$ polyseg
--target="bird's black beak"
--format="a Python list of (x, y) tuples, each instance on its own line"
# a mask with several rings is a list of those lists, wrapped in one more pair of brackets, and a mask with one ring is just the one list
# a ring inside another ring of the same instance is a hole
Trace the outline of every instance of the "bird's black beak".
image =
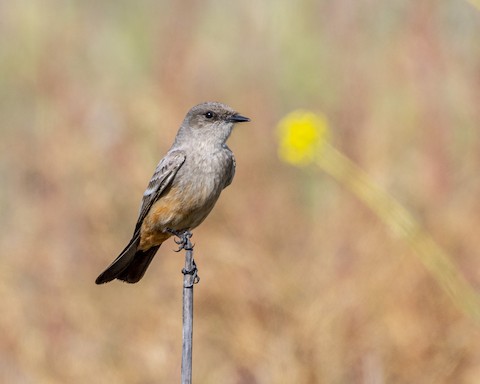
[(235, 113), (235, 114), (231, 116), (226, 120), (233, 123), (248, 122), (250, 121), (250, 119), (241, 115), (237, 113)]

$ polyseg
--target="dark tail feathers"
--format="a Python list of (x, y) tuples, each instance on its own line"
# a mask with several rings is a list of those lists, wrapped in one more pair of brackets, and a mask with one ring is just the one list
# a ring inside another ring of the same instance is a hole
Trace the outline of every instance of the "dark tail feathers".
[(146, 251), (137, 250), (139, 242), (139, 235), (136, 235), (116, 259), (112, 263), (107, 269), (98, 276), (95, 282), (97, 284), (102, 284), (117, 279), (130, 283), (137, 283), (144, 275), (155, 254), (160, 246), (153, 247)]

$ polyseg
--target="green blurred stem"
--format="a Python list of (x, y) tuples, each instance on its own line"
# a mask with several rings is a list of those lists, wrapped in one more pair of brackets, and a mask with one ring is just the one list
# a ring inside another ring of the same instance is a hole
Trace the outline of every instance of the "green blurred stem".
[(390, 227), (392, 231), (408, 243), (419, 256), (421, 261), (459, 308), (466, 314), (474, 320), (480, 322), (480, 300), (474, 289), (467, 281), (453, 262), (451, 258), (428, 234), (407, 210), (372, 181), (368, 175), (345, 156), (326, 142), (316, 163), (326, 172), (347, 188), (377, 214), (384, 223)]

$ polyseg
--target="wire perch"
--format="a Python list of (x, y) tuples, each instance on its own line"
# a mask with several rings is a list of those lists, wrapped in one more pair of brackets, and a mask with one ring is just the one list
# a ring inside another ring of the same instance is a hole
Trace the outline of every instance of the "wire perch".
[(191, 232), (185, 231), (174, 235), (179, 238), (174, 241), (179, 245), (179, 249), (177, 251), (185, 250), (185, 266), (182, 270), (183, 277), (183, 335), (182, 358), (181, 374), (182, 384), (192, 384), (192, 350), (193, 328), (193, 288), (200, 280), (195, 262), (193, 256), (193, 246), (190, 240), (192, 236)]

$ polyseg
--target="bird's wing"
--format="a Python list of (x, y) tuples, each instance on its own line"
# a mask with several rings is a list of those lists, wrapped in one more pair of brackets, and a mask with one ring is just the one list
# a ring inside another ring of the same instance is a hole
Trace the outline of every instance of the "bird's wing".
[(232, 151), (229, 150), (229, 159), (227, 173), (227, 178), (224, 187), (225, 188), (231, 184), (233, 180), (235, 174), (236, 166), (236, 161)]
[(179, 150), (175, 150), (170, 152), (161, 160), (156, 169), (143, 196), (143, 198), (136, 227), (135, 232), (139, 230), (143, 221), (153, 204), (159, 199), (166, 188), (170, 185), (176, 174), (185, 161), (186, 157), (185, 153)]

